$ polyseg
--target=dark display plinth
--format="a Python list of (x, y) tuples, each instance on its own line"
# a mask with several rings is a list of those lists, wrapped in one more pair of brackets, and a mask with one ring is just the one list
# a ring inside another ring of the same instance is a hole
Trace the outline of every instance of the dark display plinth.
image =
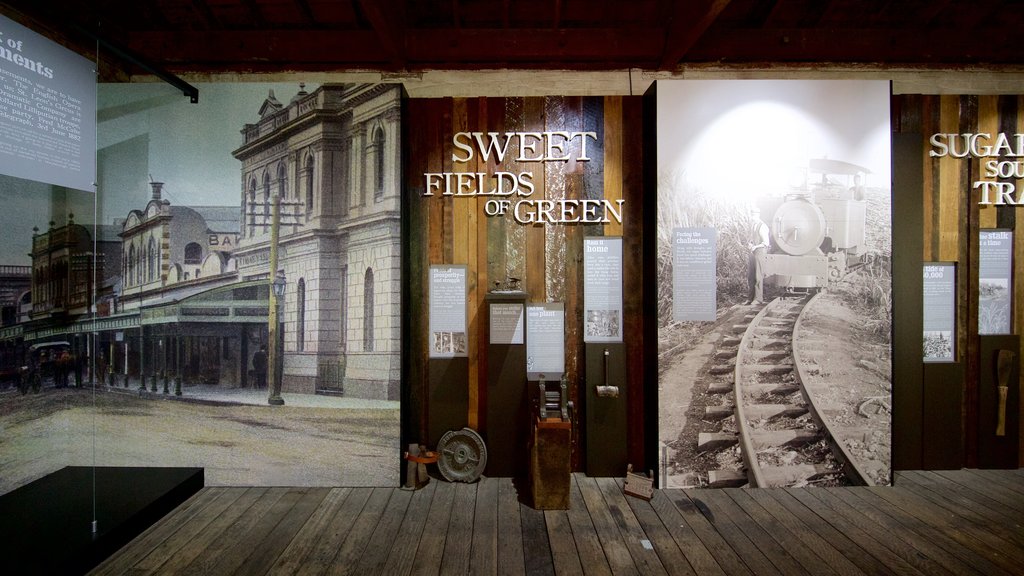
[[(980, 339), (980, 372), (978, 396), (978, 468), (1011, 469), (1019, 467), (1019, 400), (1020, 362), (1017, 352), (1021, 349), (1018, 335), (982, 335)], [(1002, 350), (1012, 353), (1005, 365), (1006, 393), (1005, 401), (1002, 407), (1004, 420), (1001, 434), (997, 433), (1000, 409), (999, 392), (1000, 387), (998, 354)]]
[(959, 363), (927, 363), (923, 365), (924, 385), (922, 389), (923, 402), (922, 419), (922, 468), (928, 470), (959, 469), (963, 467), (964, 456), (962, 416), (963, 410), (962, 389), (964, 377), (963, 365)]
[[(526, 346), (523, 339), (500, 338), (491, 333), (487, 351), (486, 422), (485, 437), (490, 453), (502, 456), (488, 459), (485, 475), (496, 477), (524, 477), (527, 473), (527, 456), (525, 448), (530, 435), (530, 416), (528, 395)], [(492, 306), (514, 306), (519, 313), (520, 326), (527, 296), (525, 292), (492, 293), (487, 294), (489, 324), (494, 323)]]
[(593, 477), (620, 477), (625, 475), (628, 460), (626, 439), (627, 433), (625, 345), (620, 343), (586, 344), (586, 404), (584, 408), (586, 415), (586, 475)]
[[(0, 548), (6, 572), (14, 574), (81, 574), (88, 571), (201, 489), (205, 483), (202, 468), (67, 467), (0, 497)], [(95, 482), (95, 515), (98, 531), (93, 535), (94, 503), (94, 478)]]

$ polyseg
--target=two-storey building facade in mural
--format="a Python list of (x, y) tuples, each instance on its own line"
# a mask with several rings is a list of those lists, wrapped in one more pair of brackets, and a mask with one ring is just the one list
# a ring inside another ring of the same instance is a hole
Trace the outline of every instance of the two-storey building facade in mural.
[(237, 268), (241, 280), (269, 279), (269, 258), (274, 202), (279, 202), (279, 267), (287, 281), (284, 299), (284, 391), (342, 393), (347, 396), (397, 400), (399, 394), (400, 346), (400, 87), (383, 85), (326, 84), (307, 94), (303, 87), (289, 103), (283, 104), (270, 93), (259, 110), (259, 121), (243, 126), (243, 145), (232, 153), (241, 163), (241, 233), (236, 252)]
[(123, 240), (121, 293), (122, 307), (127, 310), (136, 309), (156, 290), (185, 282), (221, 276), (232, 271), (231, 255), (238, 238), (239, 221), (237, 208), (233, 206), (175, 206), (162, 197), (163, 182), (151, 182), (151, 199), (143, 210), (132, 210), (125, 219), (121, 236)]

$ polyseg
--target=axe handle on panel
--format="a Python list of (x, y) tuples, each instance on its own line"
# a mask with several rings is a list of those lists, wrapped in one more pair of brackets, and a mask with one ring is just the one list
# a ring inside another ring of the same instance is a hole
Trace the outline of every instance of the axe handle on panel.
[(998, 386), (998, 393), (999, 397), (998, 406), (998, 410), (997, 425), (995, 433), (996, 436), (1005, 436), (1005, 424), (1006, 408), (1008, 388), (1005, 386)]
[(995, 434), (997, 436), (1005, 436), (1005, 426), (1008, 389), (1008, 383), (1012, 369), (1012, 364), (1015, 357), (1015, 353), (1009, 350), (1002, 349), (998, 351), (997, 366), (998, 401), (997, 424)]

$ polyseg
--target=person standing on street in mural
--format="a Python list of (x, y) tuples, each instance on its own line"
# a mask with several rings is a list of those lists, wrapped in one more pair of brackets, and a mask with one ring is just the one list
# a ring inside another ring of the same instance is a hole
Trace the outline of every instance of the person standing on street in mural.
[(261, 389), (266, 387), (267, 366), (268, 366), (267, 354), (265, 345), (261, 345), (258, 351), (254, 353), (252, 360), (253, 373), (256, 381), (254, 386)]
[(107, 363), (106, 356), (102, 350), (100, 350), (96, 366), (96, 372), (98, 373), (94, 375), (94, 380), (100, 384), (105, 384), (107, 377)]
[(748, 279), (749, 297), (748, 304), (760, 304), (764, 302), (764, 270), (769, 242), (769, 230), (767, 224), (760, 218), (760, 211), (756, 206), (750, 209), (751, 222), (750, 239), (748, 243), (748, 248), (750, 252), (748, 267)]
[(82, 385), (84, 354), (82, 353), (72, 355), (72, 359), (75, 387), (80, 388)]
[(68, 386), (72, 360), (70, 352), (67, 350), (63, 350), (60, 354), (55, 363), (56, 365), (56, 387), (64, 388)]

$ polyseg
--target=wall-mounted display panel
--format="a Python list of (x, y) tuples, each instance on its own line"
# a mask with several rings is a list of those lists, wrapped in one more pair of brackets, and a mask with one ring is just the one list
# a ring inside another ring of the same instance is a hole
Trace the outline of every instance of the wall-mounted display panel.
[(463, 357), (467, 355), (467, 348), (466, 294), (467, 272), (465, 266), (433, 266), (430, 270), (430, 358), (444, 358)]
[(509, 345), (524, 344), (524, 335), (525, 317), (523, 304), (515, 302), (495, 302), (490, 304), (489, 316), (490, 328), (490, 344)]
[(546, 304), (527, 304), (526, 309), (527, 320), (526, 329), (526, 371), (528, 380), (540, 380), (555, 381), (561, 378), (565, 370), (565, 309), (563, 303), (548, 303)]
[[(889, 86), (886, 82), (840, 81), (737, 81), (699, 80), (657, 82), (657, 255), (660, 473), (662, 487), (789, 486), (889, 483), (891, 355), (891, 230)], [(799, 440), (785, 444), (771, 441), (786, 430)], [(838, 462), (852, 462), (856, 471), (848, 474)], [(840, 450), (817, 449), (834, 443)]]
[(95, 66), (92, 62), (0, 14), (0, 173), (23, 179), (92, 192), (96, 185), (96, 148), (97, 96)]
[(584, 239), (584, 342), (621, 342), (623, 337), (622, 330), (623, 309), (622, 290), (622, 239), (618, 237), (589, 237)]
[(672, 232), (672, 256), (673, 278), (672, 289), (673, 319), (678, 322), (689, 321), (712, 321), (716, 319), (717, 303), (717, 267), (716, 232), (713, 227), (702, 228), (675, 228)]
[(953, 362), (956, 358), (956, 263), (944, 263), (932, 262), (923, 264), (923, 358), (925, 362)]
[(978, 333), (985, 335), (1012, 334), (1013, 308), (1012, 304), (1013, 296), (1013, 231), (1001, 229), (979, 230)]

